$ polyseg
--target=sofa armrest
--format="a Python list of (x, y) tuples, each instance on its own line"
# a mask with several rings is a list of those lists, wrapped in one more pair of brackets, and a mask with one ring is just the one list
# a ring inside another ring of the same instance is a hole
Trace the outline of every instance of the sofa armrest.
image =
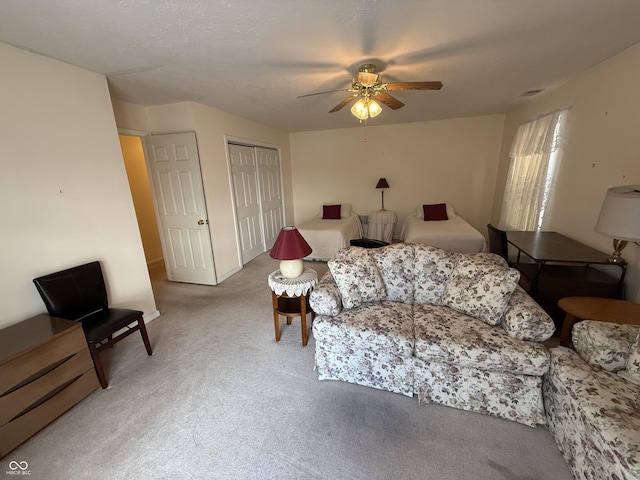
[(509, 301), (507, 309), (502, 318), (502, 326), (507, 333), (512, 337), (520, 340), (540, 342), (547, 340), (552, 336), (555, 330), (555, 325), (553, 321), (545, 311), (518, 285), (512, 295)]
[(342, 305), (341, 296), (337, 285), (329, 270), (320, 280), (312, 292), (309, 298), (309, 303), (316, 315), (335, 316), (339, 314), (342, 309)]

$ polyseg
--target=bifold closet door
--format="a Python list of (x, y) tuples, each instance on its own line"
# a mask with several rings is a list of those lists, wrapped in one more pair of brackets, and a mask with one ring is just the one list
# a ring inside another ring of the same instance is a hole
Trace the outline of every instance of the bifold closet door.
[(262, 228), (264, 236), (265, 250), (271, 249), (280, 231), (284, 225), (284, 217), (281, 178), (280, 158), (278, 150), (256, 147), (256, 151), (258, 159), (258, 171), (260, 195), (260, 203), (262, 215)]
[(284, 219), (284, 211), (282, 193), (280, 156), (277, 150), (267, 148), (229, 143), (230, 168), (234, 193), (234, 198), (242, 259), (243, 265), (271, 248), (283, 225)]

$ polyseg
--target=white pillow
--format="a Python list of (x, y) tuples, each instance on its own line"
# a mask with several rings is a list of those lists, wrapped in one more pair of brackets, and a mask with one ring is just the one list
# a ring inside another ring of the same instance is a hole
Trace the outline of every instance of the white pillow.
[[(339, 205), (341, 205), (341, 218), (345, 218), (350, 216), (352, 208), (351, 204), (343, 203)], [(335, 203), (323, 203), (321, 207), (320, 206), (319, 217), (322, 218), (323, 216), (323, 206), (328, 205), (338, 205), (339, 203), (337, 202)]]
[[(424, 204), (421, 204), (416, 207), (415, 213), (417, 218), (419, 219), (423, 219), (424, 217), (424, 207), (423, 209)], [(446, 210), (448, 219), (452, 219), (456, 216), (455, 212), (453, 208), (450, 204), (446, 203)]]

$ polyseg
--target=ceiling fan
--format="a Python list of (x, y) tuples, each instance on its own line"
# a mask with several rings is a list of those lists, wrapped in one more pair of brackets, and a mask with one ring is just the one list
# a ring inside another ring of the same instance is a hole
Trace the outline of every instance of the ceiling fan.
[(379, 101), (394, 110), (404, 107), (404, 103), (387, 93), (387, 91), (410, 90), (439, 90), (444, 85), (439, 81), (399, 82), (383, 83), (380, 75), (376, 73), (376, 64), (364, 64), (359, 67), (357, 75), (353, 78), (351, 88), (326, 91), (299, 96), (299, 98), (341, 91), (347, 91), (352, 93), (328, 112), (331, 113), (337, 112), (350, 103), (360, 97), (351, 109), (352, 114), (362, 120), (377, 116), (382, 110), (380, 106), (375, 100)]

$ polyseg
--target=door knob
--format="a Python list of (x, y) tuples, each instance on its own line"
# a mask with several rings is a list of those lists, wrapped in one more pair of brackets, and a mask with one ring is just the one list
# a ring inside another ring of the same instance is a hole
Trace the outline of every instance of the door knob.
[(208, 224), (208, 219), (207, 221), (201, 219), (200, 221), (199, 219), (198, 223), (197, 221), (198, 225), (204, 225), (205, 223)]

